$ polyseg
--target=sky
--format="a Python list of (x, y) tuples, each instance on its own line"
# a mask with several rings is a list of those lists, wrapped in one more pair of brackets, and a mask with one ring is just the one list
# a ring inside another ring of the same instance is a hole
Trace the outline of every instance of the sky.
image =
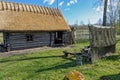
[[(57, 0), (59, 1), (55, 0), (7, 0), (5, 1), (14, 2), (21, 3), (30, 4), (42, 6), (44, 6), (56, 8), (58, 7), (61, 11), (68, 25), (69, 23), (69, 25), (76, 24), (89, 24), (87, 23), (93, 24), (97, 23), (99, 19), (102, 19), (102, 14), (99, 9), (100, 8), (95, 8), (94, 5), (96, 3), (95, 1), (97, 0)], [(5, 0), (1, 0), (3, 1)]]

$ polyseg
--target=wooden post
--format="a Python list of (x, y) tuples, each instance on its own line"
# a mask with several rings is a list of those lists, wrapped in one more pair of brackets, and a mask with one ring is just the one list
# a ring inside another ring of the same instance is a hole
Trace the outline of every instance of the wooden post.
[(82, 65), (82, 53), (81, 55), (80, 53), (76, 55), (76, 61), (77, 65)]
[(74, 27), (70, 30), (73, 30), (71, 32), (72, 40), (72, 44), (75, 44), (76, 42), (75, 37), (75, 33), (74, 35), (75, 30)]
[(10, 44), (7, 44), (7, 51), (10, 51), (11, 49)]
[(50, 42), (49, 46), (52, 46), (52, 32), (49, 32), (50, 36)]

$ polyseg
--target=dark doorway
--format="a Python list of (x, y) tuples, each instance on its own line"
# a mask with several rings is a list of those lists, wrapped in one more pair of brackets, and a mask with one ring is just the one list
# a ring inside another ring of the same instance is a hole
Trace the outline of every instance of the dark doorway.
[(55, 41), (55, 44), (62, 44), (63, 42), (63, 32), (61, 31), (57, 31), (59, 32), (55, 32), (55, 39), (54, 37)]

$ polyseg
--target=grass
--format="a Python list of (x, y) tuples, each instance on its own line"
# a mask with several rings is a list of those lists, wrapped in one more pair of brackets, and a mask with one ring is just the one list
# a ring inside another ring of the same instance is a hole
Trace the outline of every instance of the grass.
[[(79, 71), (85, 76), (86, 80), (102, 80), (103, 78), (107, 80), (119, 80), (120, 78), (120, 56), (117, 54), (112, 55), (114, 56), (107, 57), (100, 60), (93, 64), (84, 64), (81, 66), (77, 66), (75, 62), (75, 59), (70, 56), (69, 58), (63, 58), (63, 53), (62, 51), (66, 49), (58, 49), (56, 50), (47, 50), (36, 52), (30, 54), (18, 55), (20, 56), (4, 57), (5, 58), (1, 57), (0, 60), (0, 80), (63, 80), (64, 76), (69, 72), (72, 70), (77, 70)], [(79, 51), (81, 47), (88, 45), (89, 43), (85, 41), (80, 41), (81, 43), (73, 45), (73, 48), (68, 50), (75, 51)], [(116, 51), (118, 54), (120, 47), (120, 41), (117, 45), (117, 51)]]
[(117, 35), (116, 38), (117, 41), (120, 41), (120, 35)]

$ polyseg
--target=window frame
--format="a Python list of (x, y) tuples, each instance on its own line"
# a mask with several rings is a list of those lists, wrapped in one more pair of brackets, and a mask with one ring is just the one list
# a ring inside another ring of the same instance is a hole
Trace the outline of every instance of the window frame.
[(34, 38), (33, 34), (26, 34), (26, 41), (29, 42), (33, 42), (34, 40)]

